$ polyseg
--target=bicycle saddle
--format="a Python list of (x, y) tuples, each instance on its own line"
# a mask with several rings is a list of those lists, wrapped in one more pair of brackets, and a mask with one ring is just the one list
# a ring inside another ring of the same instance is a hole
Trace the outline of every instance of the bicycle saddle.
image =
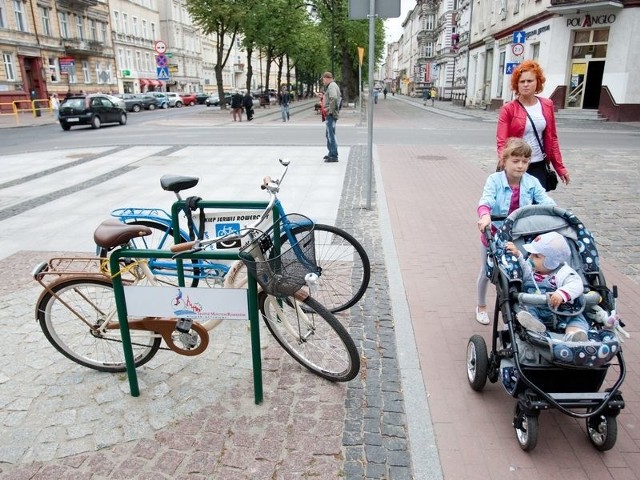
[(146, 226), (126, 224), (114, 219), (107, 219), (100, 224), (96, 229), (94, 233), (94, 241), (99, 247), (110, 250), (118, 246), (127, 244), (131, 239), (152, 234), (152, 230)]
[(167, 191), (171, 191), (175, 193), (184, 190), (191, 188), (198, 184), (200, 178), (196, 177), (192, 177), (173, 175), (163, 175), (160, 179), (160, 183), (162, 188)]

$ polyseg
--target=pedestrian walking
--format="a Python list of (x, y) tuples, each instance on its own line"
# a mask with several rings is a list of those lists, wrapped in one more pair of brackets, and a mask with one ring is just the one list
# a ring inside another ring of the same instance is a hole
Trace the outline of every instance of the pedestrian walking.
[(339, 88), (334, 80), (332, 72), (325, 72), (322, 76), (322, 81), (325, 87), (325, 91), (321, 101), (323, 121), (326, 121), (326, 134), (328, 154), (324, 158), (324, 162), (338, 162), (338, 149), (335, 131), (336, 129), (336, 123), (339, 117), (339, 107), (341, 103), (341, 93)]
[(373, 91), (374, 99), (374, 104), (377, 104), (378, 102), (379, 91), (376, 87)]
[(242, 107), (243, 97), (237, 89), (231, 97), (231, 107), (232, 111), (233, 121), (242, 121)]
[(427, 88), (423, 88), (422, 95), (423, 101), (423, 105), (425, 106), (427, 105), (427, 101), (430, 97), (430, 90)]
[(437, 90), (435, 86), (432, 86), (430, 92), (431, 106), (434, 106), (435, 102), (435, 99), (437, 95)]
[(282, 121), (285, 122), (289, 120), (290, 116), (289, 109), (289, 105), (291, 97), (290, 96), (285, 85), (283, 85), (280, 90), (278, 94), (278, 102), (280, 106), (281, 111)]
[(60, 102), (58, 98), (56, 93), (53, 93), (50, 98), (50, 107), (54, 115), (54, 117), (57, 121), (59, 118), (59, 114)]
[(250, 92), (246, 91), (244, 96), (242, 100), (242, 106), (244, 109), (247, 118), (247, 122), (252, 120), (254, 115), (253, 102), (253, 98)]
[(384, 99), (386, 100), (388, 92), (387, 88), (385, 87), (383, 91)]
[(514, 69), (511, 76), (511, 88), (517, 95), (516, 99), (506, 104), (501, 108), (498, 119), (497, 134), (498, 170), (502, 167), (502, 155), (504, 147), (508, 138), (515, 137), (523, 138), (532, 148), (532, 155), (531, 162), (528, 168), (528, 173), (536, 177), (547, 191), (555, 189), (555, 185), (549, 185), (547, 179), (548, 169), (552, 166), (559, 177), (567, 186), (570, 182), (569, 172), (563, 163), (557, 135), (553, 101), (536, 95), (543, 90), (546, 79), (542, 69), (537, 62), (528, 59)]

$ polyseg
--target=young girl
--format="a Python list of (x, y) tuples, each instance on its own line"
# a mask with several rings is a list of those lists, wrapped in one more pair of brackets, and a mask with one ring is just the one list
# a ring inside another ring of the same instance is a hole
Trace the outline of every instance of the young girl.
[[(477, 210), (479, 218), (477, 224), (481, 233), (492, 224), (491, 216), (504, 218), (518, 208), (533, 204), (542, 204), (555, 205), (554, 201), (548, 196), (538, 180), (526, 172), (530, 162), (532, 151), (530, 146), (523, 140), (519, 138), (509, 138), (506, 143), (502, 155), (501, 163), (503, 170), (492, 174), (487, 178)], [(487, 326), (490, 322), (486, 306), (486, 294), (489, 281), (485, 274), (487, 250), (486, 240), (483, 234), (481, 247), (482, 265), (477, 281), (477, 306), (475, 312), (476, 321)]]

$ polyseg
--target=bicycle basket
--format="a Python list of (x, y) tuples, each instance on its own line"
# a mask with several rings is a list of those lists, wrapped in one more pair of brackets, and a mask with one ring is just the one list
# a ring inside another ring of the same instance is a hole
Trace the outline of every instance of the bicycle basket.
[[(314, 222), (301, 214), (289, 214), (275, 222), (271, 227), (251, 242), (241, 248), (240, 257), (246, 266), (250, 275), (254, 277), (263, 290), (268, 294), (280, 296), (291, 296), (306, 284), (305, 277), (308, 273), (319, 273), (316, 261), (313, 229)], [(282, 225), (285, 217), (291, 237), (288, 242), (280, 245), (280, 238), (288, 234)]]

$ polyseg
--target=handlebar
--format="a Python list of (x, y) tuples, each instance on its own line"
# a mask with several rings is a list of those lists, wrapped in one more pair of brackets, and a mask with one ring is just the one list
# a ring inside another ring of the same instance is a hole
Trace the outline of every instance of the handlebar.
[(282, 175), (278, 178), (274, 179), (270, 176), (263, 177), (260, 188), (267, 191), (270, 197), (269, 203), (261, 215), (260, 218), (250, 225), (237, 232), (206, 240), (197, 240), (178, 244), (170, 247), (170, 251), (177, 253), (174, 258), (178, 256), (182, 253), (199, 251), (209, 245), (218, 243), (238, 240), (253, 232), (257, 232), (262, 233), (258, 226), (263, 223), (273, 209), (276, 201), (280, 186), (287, 173), (290, 162), (289, 160), (279, 159), (279, 162), (283, 167)]
[[(518, 293), (517, 298), (518, 302), (525, 304), (534, 305), (547, 305), (548, 301), (548, 297), (546, 294), (526, 293)], [(592, 291), (588, 292), (583, 295), (586, 307), (592, 307), (598, 304), (602, 299), (599, 293)]]

